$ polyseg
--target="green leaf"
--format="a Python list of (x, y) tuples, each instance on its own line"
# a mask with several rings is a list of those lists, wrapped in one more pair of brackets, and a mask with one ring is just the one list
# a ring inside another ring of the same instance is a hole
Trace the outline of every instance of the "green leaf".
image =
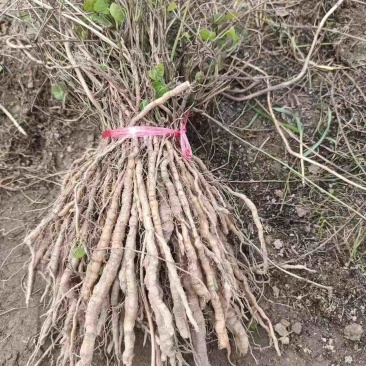
[(210, 41), (216, 38), (216, 32), (211, 31), (207, 29), (201, 29), (199, 33), (202, 40), (206, 41)]
[(325, 129), (325, 130), (320, 138), (310, 149), (305, 151), (304, 154), (305, 157), (309, 156), (309, 155), (317, 149), (321, 144), (325, 138), (326, 138), (329, 131), (332, 118), (332, 112), (328, 106), (327, 117), (327, 125)]
[(126, 9), (119, 5), (115, 3), (112, 3), (109, 9), (110, 11), (111, 16), (115, 19), (116, 22), (120, 24), (125, 20), (126, 16)]
[(155, 68), (158, 76), (161, 79), (163, 79), (165, 70), (164, 69), (164, 65), (160, 63), (158, 64), (157, 64)]
[(280, 113), (283, 115), (282, 118), (285, 118), (285, 116), (289, 116), (290, 117), (295, 121), (296, 125), (296, 127), (290, 124), (284, 123), (282, 123), (283, 126), (288, 129), (292, 131), (300, 134), (301, 137), (303, 132), (303, 127), (300, 119), (297, 114), (294, 113), (290, 111), (285, 108), (281, 108), (277, 107), (273, 109), (275, 110), (275, 111)]
[(257, 321), (252, 320), (249, 325), (249, 330), (252, 331), (256, 331), (258, 330), (258, 326), (256, 322)]
[(108, 15), (110, 14), (109, 5), (109, 1), (107, 0), (96, 0), (94, 6), (94, 11), (98, 13)]
[(76, 24), (74, 30), (75, 28), (75, 32), (77, 36), (83, 40), (86, 40), (88, 36), (88, 34), (87, 30), (84, 29), (84, 27), (78, 24)]
[(65, 97), (65, 93), (63, 89), (58, 85), (56, 84), (52, 84), (51, 89), (51, 91), (53, 95), (56, 100), (63, 101)]
[(239, 37), (236, 32), (234, 27), (231, 27), (225, 34), (225, 35), (227, 38), (231, 38), (235, 44), (236, 43), (239, 41)]
[(104, 15), (92, 14), (90, 16), (91, 19), (97, 23), (98, 23), (103, 26), (107, 27), (111, 27), (113, 25), (111, 21), (107, 19)]
[(157, 74), (155, 69), (151, 70), (149, 70), (148, 73), (148, 75), (151, 80), (157, 80)]
[(143, 99), (145, 100), (142, 100), (139, 106), (139, 109), (142, 110), (149, 104), (149, 101), (147, 99)]
[(167, 12), (171, 12), (175, 10), (177, 10), (178, 7), (176, 3), (174, 2), (172, 2), (167, 8)]
[(76, 248), (73, 252), (73, 257), (77, 259), (79, 259), (83, 258), (86, 253), (86, 252), (83, 247), (80, 247)]
[(203, 73), (201, 72), (197, 72), (195, 75), (195, 81), (199, 81), (202, 80), (203, 76)]
[(166, 93), (170, 91), (170, 90), (163, 81), (154, 81), (153, 80), (152, 85), (156, 93), (156, 97), (159, 98), (165, 94)]
[(4, 67), (0, 64), (0, 74), (4, 71)]
[(94, 7), (96, 0), (86, 0), (83, 4), (83, 9), (87, 12), (92, 12), (94, 11)]
[(298, 133), (300, 133), (300, 131), (297, 127), (290, 124), (285, 123), (281, 123), (282, 126), (291, 131)]
[(228, 21), (234, 20), (238, 20), (240, 14), (237, 12), (232, 12), (230, 11), (229, 13), (225, 15), (225, 19)]
[(231, 12), (231, 11), (226, 14), (221, 13), (217, 13), (213, 15), (213, 24), (216, 25), (220, 25), (226, 22), (229, 22), (234, 20), (238, 20), (240, 14), (237, 12)]
[(21, 12), (20, 15), (20, 19), (24, 22), (28, 24), (32, 24), (32, 20), (30, 16), (27, 12)]
[(108, 69), (107, 65), (103, 64), (100, 64), (99, 66), (100, 70), (105, 71), (109, 70)]
[(213, 15), (213, 21), (214, 25), (219, 25), (225, 22), (226, 18), (224, 14), (222, 13), (217, 13)]
[(164, 65), (162, 64), (157, 64), (154, 69), (148, 71), (148, 76), (149, 76), (151, 80), (155, 81), (159, 81), (163, 80), (164, 76)]

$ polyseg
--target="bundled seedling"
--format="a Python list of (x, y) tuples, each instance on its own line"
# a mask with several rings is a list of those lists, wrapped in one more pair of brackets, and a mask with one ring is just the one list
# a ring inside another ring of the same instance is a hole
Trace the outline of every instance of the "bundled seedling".
[[(213, 327), (220, 348), (230, 350), (230, 333), (239, 352), (246, 355), (249, 345), (246, 326), (249, 318), (263, 327), (278, 350), (271, 323), (257, 302), (253, 290), (252, 271), (264, 274), (267, 268), (263, 230), (254, 205), (248, 198), (220, 184), (196, 156), (191, 157), (184, 129), (191, 107), (207, 108), (210, 101), (226, 89), (238, 72), (232, 57), (246, 36), (238, 20), (247, 14), (237, 2), (222, 4), (218, 3), (147, 1), (143, 0), (111, 2), (107, 0), (67, 1), (32, 0), (29, 5), (27, 40), (10, 41), (48, 69), (54, 82), (52, 90), (55, 97), (73, 106), (100, 123), (105, 137), (95, 150), (88, 151), (73, 163), (63, 182), (60, 194), (52, 210), (24, 240), (32, 252), (28, 275), (27, 302), (31, 299), (35, 273), (40, 272), (48, 285), (41, 299), (47, 302), (47, 312), (29, 365), (38, 365), (58, 349), (56, 365), (91, 365), (95, 351), (102, 352), (112, 364), (132, 365), (137, 327), (147, 333), (151, 342), (151, 363), (158, 365), (167, 361), (172, 365), (185, 363), (185, 354), (191, 351), (196, 365), (209, 365), (206, 343), (207, 328)], [(227, 200), (228, 195), (236, 195), (250, 208), (259, 235), (260, 249), (250, 245), (241, 231), (241, 224)], [(174, 128), (162, 136), (151, 136), (147, 131), (157, 131), (155, 127)], [(263, 258), (262, 263), (254, 263), (254, 257)], [(118, 132), (109, 130), (124, 128)]]

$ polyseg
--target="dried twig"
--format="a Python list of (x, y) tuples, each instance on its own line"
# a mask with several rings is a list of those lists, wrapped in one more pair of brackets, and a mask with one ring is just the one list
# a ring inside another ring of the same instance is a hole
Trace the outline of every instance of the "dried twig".
[(24, 130), (15, 119), (7, 109), (0, 103), (0, 108), (3, 112), (12, 122), (19, 131), (21, 133), (26, 136), (27, 136), (27, 134)]
[(238, 97), (229, 96), (231, 100), (240, 101), (244, 101), (249, 100), (268, 93), (273, 91), (282, 89), (290, 86), (300, 81), (305, 75), (307, 71), (309, 64), (311, 58), (315, 49), (320, 33), (324, 26), (328, 18), (340, 7), (344, 0), (338, 0), (333, 6), (325, 15), (322, 19), (318, 26), (315, 34), (309, 51), (306, 58), (305, 58), (303, 66), (299, 74), (291, 79), (281, 83), (273, 86), (269, 86), (265, 89), (258, 91), (246, 96)]

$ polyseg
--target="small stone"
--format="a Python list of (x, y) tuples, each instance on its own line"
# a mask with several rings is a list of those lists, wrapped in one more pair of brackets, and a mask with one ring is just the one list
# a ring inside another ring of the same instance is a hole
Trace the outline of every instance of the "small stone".
[(345, 338), (346, 338), (353, 341), (359, 341), (363, 333), (363, 328), (361, 325), (354, 323), (353, 324), (347, 325), (344, 330), (344, 334)]
[(310, 173), (314, 174), (312, 175), (317, 175), (321, 172), (321, 168), (317, 166), (313, 165), (311, 165), (308, 169)]
[(274, 327), (275, 331), (282, 337), (286, 337), (288, 334), (288, 332), (286, 328), (283, 324), (279, 323), (277, 323)]
[(282, 190), (277, 189), (274, 191), (274, 195), (279, 198), (283, 198), (284, 195)]
[(308, 214), (308, 210), (307, 210), (304, 208), (297, 206), (295, 208), (297, 215), (301, 218), (307, 215)]
[(272, 287), (273, 293), (275, 298), (278, 298), (279, 296), (280, 291), (278, 287), (274, 286)]
[(292, 324), (286, 319), (281, 319), (280, 323), (286, 327), (286, 328), (290, 326)]
[(302, 330), (302, 324), (299, 322), (295, 322), (292, 326), (291, 328), (292, 332), (298, 335), (301, 334)]
[(69, 146), (71, 145), (67, 146), (66, 150), (68, 151), (66, 152), (72, 152), (72, 150), (73, 150), (71, 146)]
[(290, 341), (288, 336), (283, 336), (285, 337), (282, 337), (279, 339), (282, 344), (287, 345), (291, 342)]
[(354, 359), (350, 356), (345, 356), (345, 363), (347, 364), (351, 364), (353, 360)]
[(276, 239), (273, 243), (273, 244), (275, 248), (275, 249), (280, 250), (283, 246), (283, 241), (280, 239)]

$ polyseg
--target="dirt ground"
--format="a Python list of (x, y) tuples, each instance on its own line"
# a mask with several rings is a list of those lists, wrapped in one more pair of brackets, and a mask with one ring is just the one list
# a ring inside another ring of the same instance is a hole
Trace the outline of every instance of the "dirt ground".
[[(331, 203), (324, 209), (326, 199), (320, 197), (289, 175), (281, 164), (238, 141), (212, 124), (209, 129), (203, 122), (196, 124), (197, 131), (188, 133), (196, 153), (204, 158), (216, 175), (246, 193), (256, 204), (266, 229), (266, 238), (271, 258), (276, 263), (289, 261), (315, 271), (290, 270), (297, 275), (321, 285), (332, 287), (332, 292), (296, 278), (274, 268), (262, 288), (261, 304), (275, 325), (282, 324), (289, 331), (287, 344), (281, 344), (282, 357), (277, 356), (274, 349), (266, 346), (266, 337), (255, 325), (251, 328), (252, 354), (244, 358), (234, 355), (230, 358), (235, 365), (286, 366), (319, 366), (366, 365), (366, 337), (363, 333), (359, 339), (351, 340), (346, 327), (358, 325), (366, 329), (366, 247), (365, 240), (358, 245), (357, 260), (350, 262), (349, 246), (354, 238), (345, 234), (342, 239), (333, 233), (343, 224), (353, 225), (354, 221), (336, 211)], [(84, 122), (81, 112), (68, 110), (52, 98), (46, 76), (20, 53), (11, 52), (2, 40), (5, 36), (17, 34), (18, 29), (12, 25), (11, 19), (0, 15), (0, 102), (22, 125), (28, 136), (22, 136), (7, 117), (0, 111), (0, 360), (0, 366), (25, 366), (42, 323), (39, 318), (43, 311), (38, 302), (45, 284), (40, 281), (36, 284), (37, 291), (30, 308), (25, 308), (24, 281), (29, 251), (22, 244), (23, 237), (41, 218), (56, 198), (62, 176), (72, 161), (88, 148), (96, 146), (101, 135), (97, 127)], [(250, 130), (243, 130), (240, 136), (254, 146), (262, 148), (284, 161), (292, 163), (271, 123), (262, 119)], [(334, 20), (339, 28), (349, 26), (358, 37), (365, 36), (364, 20), (366, 16), (366, 5), (351, 4)], [(342, 58), (361, 63), (366, 61), (366, 41), (353, 39), (351, 45), (345, 41), (340, 46)], [(315, 86), (314, 90), (304, 89), (299, 92), (303, 116), (318, 117), (313, 115)], [(138, 337), (135, 364), (143, 366), (149, 365), (149, 346), (144, 344), (144, 337)], [(210, 346), (212, 366), (229, 365), (226, 354), (218, 350), (213, 340)], [(225, 102), (221, 107), (228, 120), (243, 108), (243, 104)], [(355, 204), (365, 201), (365, 195), (354, 195)], [(305, 255), (329, 239), (323, 247), (310, 255)], [(366, 94), (366, 82), (364, 77), (359, 85)], [(290, 105), (291, 96), (285, 96), (283, 104)], [(247, 225), (248, 235), (253, 232), (249, 221)], [(326, 184), (317, 176), (322, 187)], [(365, 149), (365, 135), (361, 133)], [(249, 117), (243, 117), (244, 124)], [(307, 1), (309, 6), (315, 2)]]

